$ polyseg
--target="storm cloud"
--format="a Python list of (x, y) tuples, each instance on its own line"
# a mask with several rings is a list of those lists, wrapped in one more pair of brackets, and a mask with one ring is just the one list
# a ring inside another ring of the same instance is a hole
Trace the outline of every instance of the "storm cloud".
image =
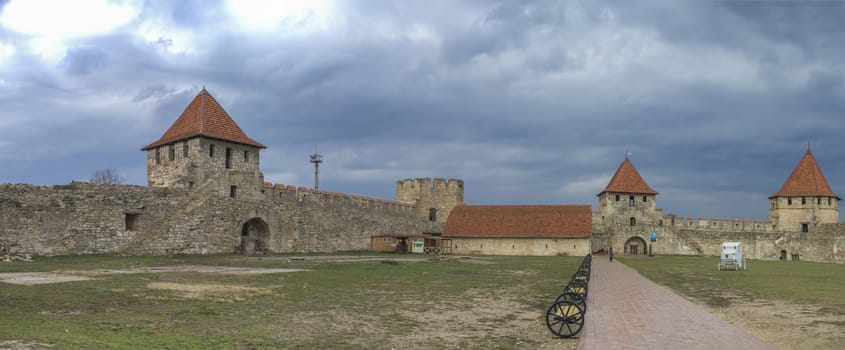
[(0, 3), (0, 140), (0, 181), (51, 184), (87, 179), (96, 169), (115, 168), (133, 184), (145, 184), (145, 157), (139, 148), (159, 138), (203, 86), (207, 88), (250, 136), (268, 146), (261, 159), (267, 181), (310, 187), (314, 173), (307, 156), (317, 148), (324, 157), (320, 185), (330, 190), (392, 199), (395, 180), (408, 177), (462, 178), (466, 183), (466, 200), (472, 204), (593, 203), (627, 153), (650, 186), (660, 192), (658, 206), (678, 215), (767, 219), (767, 196), (777, 191), (810, 144), (835, 193), (845, 190), (844, 138), (845, 119), (845, 2), (500, 1), (444, 1), (387, 3), (367, 1), (262, 2), (257, 1), (111, 2), (92, 0), (75, 2), (85, 20), (70, 21), (26, 6), (38, 1)]

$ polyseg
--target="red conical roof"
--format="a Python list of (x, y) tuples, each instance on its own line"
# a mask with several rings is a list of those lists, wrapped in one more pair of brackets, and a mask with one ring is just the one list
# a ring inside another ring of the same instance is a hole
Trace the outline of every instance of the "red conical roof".
[(833, 197), (840, 199), (831, 189), (815, 159), (811, 152), (809, 146), (806, 153), (782, 186), (779, 191), (769, 197), (771, 199), (777, 197), (800, 196), (817, 197), (815, 196)]
[(238, 143), (265, 149), (264, 145), (248, 137), (209, 92), (204, 87), (177, 119), (158, 141), (154, 142), (141, 149), (146, 150), (163, 145), (187, 139), (200, 136)]
[(620, 193), (641, 194), (657, 195), (659, 193), (648, 186), (628, 158), (626, 158), (619, 167), (605, 189), (600, 193), (598, 195), (608, 192)]

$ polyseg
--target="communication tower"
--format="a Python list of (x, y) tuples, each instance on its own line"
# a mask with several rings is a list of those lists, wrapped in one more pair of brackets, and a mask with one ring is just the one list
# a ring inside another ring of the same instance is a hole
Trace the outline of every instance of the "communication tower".
[(315, 153), (311, 155), (310, 156), (310, 162), (314, 164), (315, 172), (314, 177), (314, 190), (319, 189), (319, 166), (323, 161), (323, 156), (319, 154), (318, 155), (317, 149), (315, 146)]

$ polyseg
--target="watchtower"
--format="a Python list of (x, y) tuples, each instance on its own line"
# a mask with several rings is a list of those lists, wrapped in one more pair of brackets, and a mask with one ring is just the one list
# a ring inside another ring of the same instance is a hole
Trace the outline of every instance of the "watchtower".
[(464, 193), (464, 181), (457, 179), (449, 179), (448, 181), (441, 178), (435, 178), (432, 183), (432, 178), (417, 178), (415, 179), (405, 179), (397, 181), (396, 188), (397, 202), (416, 206), (417, 215), (422, 218), (426, 218), (431, 221), (445, 223), (451, 210), (458, 204), (463, 203)]
[(247, 136), (209, 92), (204, 87), (160, 139), (142, 148), (147, 154), (148, 186), (155, 187), (185, 188), (212, 192), (225, 196), (245, 198), (259, 198), (263, 183), (263, 177), (259, 169), (259, 151), (266, 146)]
[(626, 157), (604, 190), (597, 195), (600, 215), (600, 222), (607, 225), (621, 225), (634, 227), (641, 226), (662, 226), (662, 213), (656, 206), (656, 199), (658, 192), (648, 186), (630, 160)]
[(826, 223), (835, 223), (839, 221), (839, 213), (838, 204), (841, 198), (834, 194), (824, 176), (811, 151), (809, 146), (804, 155), (778, 192), (770, 196), (770, 217), (776, 230), (809, 232), (810, 227)]

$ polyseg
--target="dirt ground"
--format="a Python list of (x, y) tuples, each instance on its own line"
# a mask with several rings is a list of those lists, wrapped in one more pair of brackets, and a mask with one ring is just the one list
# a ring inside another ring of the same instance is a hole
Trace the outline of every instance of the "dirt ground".
[(840, 311), (825, 309), (814, 306), (792, 304), (781, 301), (763, 301), (741, 298), (731, 301), (731, 307), (714, 307), (703, 305), (707, 311), (743, 329), (764, 341), (780, 349), (827, 349), (836, 350), (845, 348), (845, 314)]
[(243, 300), (247, 297), (251, 297), (256, 295), (269, 293), (272, 288), (257, 288), (234, 285), (212, 284), (196, 284), (174, 283), (166, 283), (157, 282), (149, 283), (146, 287), (151, 289), (168, 290), (178, 292), (185, 298), (208, 299), (233, 302)]
[[(396, 336), (392, 341), (396, 348), (410, 349), (408, 344), (418, 344), (433, 337), (446, 348), (465, 348), (472, 339), (483, 339), (492, 335), (520, 340), (525, 349), (577, 349), (578, 339), (558, 339), (551, 335), (545, 324), (545, 311), (503, 297), (511, 294), (504, 292), (498, 297), (468, 295), (474, 308), (456, 309), (444, 304), (412, 305), (398, 313), (401, 317), (422, 325), (425, 331)], [(740, 295), (721, 295), (730, 306), (709, 306), (706, 300), (693, 300), (711, 313), (753, 334), (764, 341), (780, 349), (841, 349), (845, 341), (845, 314), (842, 310), (756, 299)], [(28, 285), (86, 280), (109, 274), (184, 272), (235, 274), (256, 274), (307, 271), (302, 269), (255, 268), (191, 265), (168, 266), (114, 270), (66, 270), (50, 272), (18, 273), (0, 273), (0, 282)], [(175, 291), (185, 298), (197, 298), (233, 302), (245, 297), (269, 293), (269, 289), (217, 284), (149, 283), (146, 288)], [(306, 261), (320, 263), (353, 263), (391, 260), (403, 263), (415, 263), (427, 261), (453, 259), (470, 264), (491, 264), (490, 259), (454, 256), (430, 258), (403, 256), (387, 259), (382, 256), (308, 256), (304, 257), (237, 257), (232, 260), (266, 259), (271, 260)], [(46, 348), (48, 344), (2, 341), (0, 349), (21, 349)], [(362, 317), (362, 315), (348, 315), (348, 317)], [(342, 311), (336, 315), (343, 317)]]
[[(577, 349), (578, 339), (561, 339), (552, 335), (545, 323), (545, 310), (537, 310), (510, 299), (483, 297), (472, 297), (471, 304), (476, 305), (475, 308), (455, 312), (444, 306), (433, 304), (427, 306), (425, 311), (402, 311), (403, 316), (424, 324), (425, 333), (416, 333), (392, 339), (397, 349), (403, 344), (412, 344), (419, 343), (422, 337), (429, 337), (435, 333), (439, 344), (443, 344), (446, 349), (467, 348), (466, 339), (477, 339), (494, 335), (520, 340), (516, 345), (526, 349)], [(501, 295), (514, 295), (504, 291)]]
[(28, 342), (22, 341), (10, 340), (8, 341), (0, 341), (0, 349), (7, 350), (19, 350), (42, 349), (52, 349), (55, 347), (51, 344), (48, 344), (36, 342)]
[(211, 273), (232, 274), (240, 275), (263, 274), (308, 271), (303, 269), (265, 268), (250, 268), (215, 266), (187, 265), (168, 266), (130, 269), (114, 270), (63, 270), (52, 272), (32, 272), (0, 273), (0, 282), (15, 284), (29, 285), (55, 283), (90, 280), (98, 276), (112, 274), (122, 274), (184, 272)]
[[(516, 347), (524, 349), (577, 349), (578, 339), (560, 339), (553, 336), (545, 326), (545, 310), (540, 310), (503, 296), (512, 295), (503, 290), (499, 298), (472, 294), (461, 297), (470, 299), (471, 308), (454, 308), (448, 305), (433, 303), (429, 305), (408, 305), (407, 309), (398, 311), (400, 317), (420, 326), (420, 332), (405, 333), (391, 338), (391, 348), (414, 350), (413, 344), (431, 344), (432, 337), (444, 348), (472, 348), (473, 344), (489, 342), (491, 337), (517, 339)], [(108, 274), (187, 272), (237, 274), (255, 274), (306, 271), (301, 269), (253, 268), (189, 265), (166, 266), (115, 270), (66, 270), (50, 272), (20, 273), (0, 273), (0, 282), (30, 285), (94, 279)], [(148, 283), (147, 288), (174, 291), (184, 298), (193, 298), (229, 302), (236, 302), (240, 299), (271, 292), (270, 289), (221, 284), (164, 283)], [(496, 264), (490, 259), (458, 256), (418, 257), (409, 255), (392, 257), (387, 259), (383, 256), (318, 256), (296, 257), (236, 257), (231, 260), (272, 260), (305, 261), (319, 263), (348, 263), (381, 261), (386, 262), (413, 263), (442, 260), (455, 260), (469, 264)], [(50, 348), (47, 344), (6, 341), (0, 343), (0, 349), (35, 349)], [(368, 316), (357, 314), (346, 314), (346, 310), (336, 310), (334, 324), (342, 325), (347, 323), (337, 321), (347, 317), (351, 320)], [(314, 327), (324, 327), (324, 322), (319, 315), (299, 315), (300, 323), (315, 322)], [(378, 322), (371, 322), (373, 329), (357, 329), (362, 332), (379, 332)], [(511, 271), (517, 273), (524, 271)]]

